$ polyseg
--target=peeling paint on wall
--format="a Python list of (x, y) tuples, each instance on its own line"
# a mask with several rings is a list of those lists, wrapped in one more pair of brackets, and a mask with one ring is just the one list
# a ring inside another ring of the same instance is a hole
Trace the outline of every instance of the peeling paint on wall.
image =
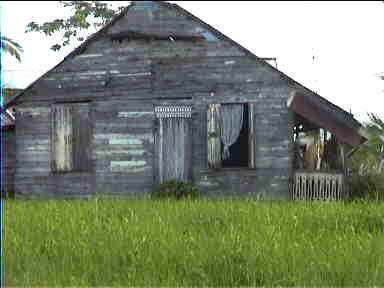
[(47, 116), (50, 114), (50, 108), (40, 107), (38, 108), (18, 108), (17, 110), (20, 115), (25, 116), (29, 116), (33, 117), (38, 116), (40, 117)]
[(116, 77), (131, 77), (146, 76), (150, 76), (151, 74), (151, 72), (141, 72), (137, 73), (133, 73), (121, 74), (117, 74)]
[(138, 118), (147, 115), (152, 115), (155, 113), (147, 111), (141, 112), (132, 112), (120, 111), (122, 112), (118, 112), (118, 117), (121, 118)]
[(218, 42), (219, 40), (214, 34), (208, 31), (206, 31), (202, 33), (202, 36), (209, 42)]
[(109, 139), (109, 144), (112, 145), (143, 145), (143, 141), (139, 139), (130, 137), (129, 138), (111, 139)]
[(142, 172), (151, 167), (146, 166), (146, 161), (142, 160), (138, 160), (136, 161), (111, 161), (110, 163), (110, 167), (112, 172)]
[(91, 58), (100, 57), (104, 55), (102, 54), (81, 54), (83, 55), (79, 55), (74, 58)]
[(145, 151), (146, 150), (140, 149), (131, 149), (127, 151), (128, 156), (129, 155), (140, 156), (144, 155)]
[(150, 10), (150, 11), (155, 9), (155, 3), (152, 1), (135, 1), (135, 7), (134, 5), (131, 9), (134, 11)]
[(200, 181), (197, 183), (199, 186), (210, 187), (218, 187), (220, 184), (216, 182), (212, 181), (214, 182), (206, 181)]
[[(114, 145), (143, 145), (145, 141), (148, 141), (149, 143), (153, 143), (153, 139), (154, 137), (152, 133), (148, 133), (132, 134), (129, 135), (125, 134), (109, 133), (107, 134), (96, 134), (94, 138), (96, 140), (108, 140), (109, 144)], [(137, 139), (132, 141), (134, 142), (141, 141), (140, 143), (134, 144), (136, 143), (132, 143), (128, 142), (131, 140), (123, 140), (125, 139)], [(119, 140), (122, 140), (122, 142), (119, 142)]]
[(121, 149), (115, 150), (106, 150), (96, 151), (95, 154), (98, 155), (110, 155), (119, 154), (123, 155), (124, 154), (130, 156), (142, 156), (145, 154), (145, 150), (143, 149)]
[(225, 61), (225, 65), (231, 65), (236, 63), (236, 61), (232, 60), (228, 61)]

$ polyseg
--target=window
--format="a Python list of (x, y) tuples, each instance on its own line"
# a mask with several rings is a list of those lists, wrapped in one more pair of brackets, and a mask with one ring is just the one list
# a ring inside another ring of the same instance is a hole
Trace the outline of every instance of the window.
[(89, 115), (89, 103), (72, 103), (70, 104), (55, 104), (51, 109), (51, 172), (80, 172), (89, 171), (91, 167), (90, 154), (91, 130)]
[(208, 165), (210, 168), (231, 167), (244, 167), (255, 168), (255, 139), (254, 126), (255, 103), (225, 103), (223, 104), (210, 104), (208, 107), (207, 117), (208, 151)]
[[(222, 167), (248, 167), (248, 153), (249, 155), (248, 146), (248, 104), (239, 104), (243, 106), (242, 113), (243, 114), (242, 119), (242, 123), (240, 131), (238, 136), (235, 142), (229, 147), (228, 152), (228, 158), (222, 158)], [(221, 151), (225, 150), (224, 149), (224, 145), (225, 144), (221, 143)]]

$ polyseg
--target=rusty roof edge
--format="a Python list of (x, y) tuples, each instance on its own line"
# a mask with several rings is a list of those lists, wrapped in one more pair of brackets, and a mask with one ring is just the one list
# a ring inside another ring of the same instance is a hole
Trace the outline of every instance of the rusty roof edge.
[(185, 14), (201, 24), (211, 30), (215, 33), (220, 37), (230, 42), (236, 46), (241, 50), (248, 56), (251, 56), (265, 65), (281, 74), (282, 77), (295, 86), (298, 86), (302, 88), (307, 92), (319, 98), (319, 100), (324, 102), (332, 107), (337, 110), (336, 112), (342, 113), (351, 121), (354, 128), (362, 126), (362, 124), (358, 121), (349, 113), (340, 107), (334, 104), (310, 89), (295, 80), (273, 66), (266, 61), (256, 55), (252, 52), (235, 41), (229, 37), (225, 35), (219, 31), (196, 16), (192, 14), (180, 6), (174, 3), (168, 3), (164, 1), (159, 1), (159, 3), (165, 6), (169, 7), (174, 8)]

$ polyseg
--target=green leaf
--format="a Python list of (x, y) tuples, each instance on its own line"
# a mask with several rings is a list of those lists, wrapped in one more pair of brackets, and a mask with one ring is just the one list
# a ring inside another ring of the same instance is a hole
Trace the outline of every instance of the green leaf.
[(59, 51), (62, 47), (70, 44), (74, 40), (83, 41), (84, 37), (77, 37), (77, 29), (82, 29), (86, 30), (90, 28), (92, 23), (94, 27), (99, 27), (109, 22), (116, 13), (120, 11), (120, 8), (116, 10), (112, 9), (109, 4), (104, 3), (97, 1), (59, 1), (59, 4), (64, 8), (71, 8), (72, 13), (69, 17), (39, 24), (35, 22), (30, 22), (26, 27), (26, 33), (33, 32), (43, 33), (46, 36), (51, 36), (58, 32), (63, 32), (61, 43), (57, 43), (50, 48), (54, 51)]
[(57, 44), (56, 44), (52, 46), (51, 45), (51, 50), (55, 51), (59, 51), (61, 49), (61, 45)]

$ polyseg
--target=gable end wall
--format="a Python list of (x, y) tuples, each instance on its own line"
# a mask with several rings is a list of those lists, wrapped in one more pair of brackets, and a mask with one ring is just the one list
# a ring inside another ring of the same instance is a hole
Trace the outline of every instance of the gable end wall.
[[(142, 195), (150, 191), (153, 184), (154, 122), (153, 107), (158, 104), (175, 103), (190, 103), (193, 107), (193, 178), (206, 195), (263, 196), (273, 198), (287, 198), (289, 176), (291, 172), (291, 132), (292, 116), (286, 108), (287, 97), (293, 89), (281, 75), (248, 56), (231, 43), (218, 37), (200, 42), (155, 40), (111, 41), (110, 34), (121, 32), (126, 28), (149, 34), (170, 33), (187, 36), (209, 35), (207, 29), (186, 16), (160, 5), (151, 10), (139, 9), (128, 10), (127, 14), (95, 41), (90, 43), (82, 53), (66, 60), (41, 79), (23, 95), (22, 102), (17, 109), (16, 133), (17, 141), (16, 149), (15, 188), (16, 194), (22, 196), (85, 196), (97, 193), (120, 195)], [(239, 172), (229, 171), (214, 172), (207, 170), (206, 131), (206, 107), (211, 102), (243, 102), (256, 101), (256, 169)], [(92, 150), (92, 171), (85, 173), (52, 174), (49, 167), (50, 147), (50, 108), (52, 104), (73, 101), (91, 101), (93, 127)]]

